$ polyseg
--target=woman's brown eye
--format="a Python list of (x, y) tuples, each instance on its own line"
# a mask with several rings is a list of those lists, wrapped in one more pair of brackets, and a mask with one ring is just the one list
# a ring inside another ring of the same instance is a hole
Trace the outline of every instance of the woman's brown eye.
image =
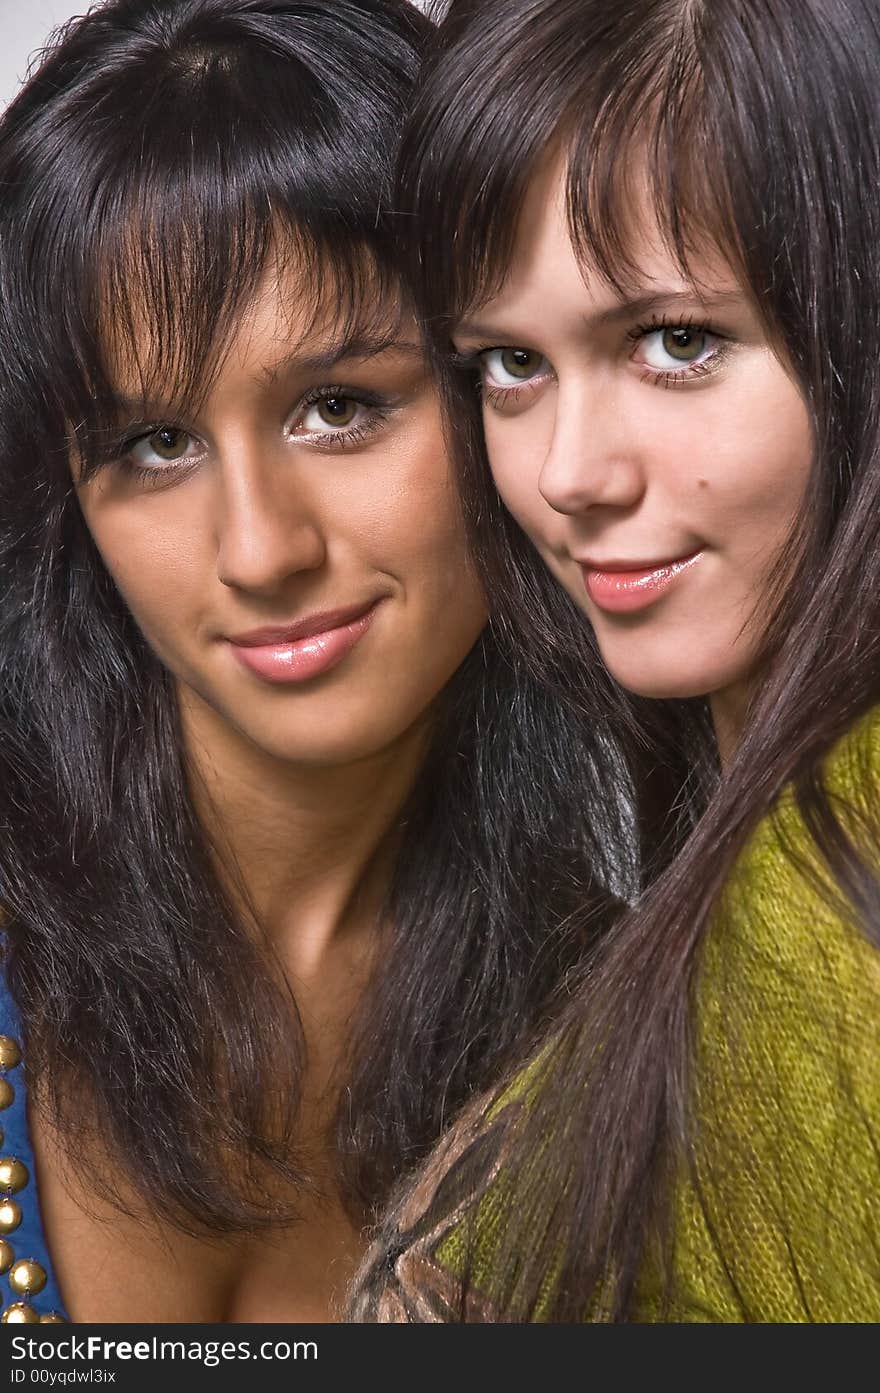
[(186, 453), (190, 438), (185, 432), (171, 427), (164, 427), (150, 435), (147, 442), (151, 450), (162, 459), (171, 462), (180, 460)]
[(322, 398), (316, 403), (318, 415), (323, 422), (329, 426), (342, 427), (350, 425), (357, 414), (359, 403), (351, 398), (340, 396)]
[(518, 348), (506, 348), (500, 352), (500, 366), (511, 376), (526, 380), (534, 376), (543, 361), (542, 355), (530, 350)]
[(680, 326), (664, 329), (662, 337), (662, 348), (671, 357), (681, 362), (690, 362), (700, 357), (706, 346), (706, 334), (701, 331)]

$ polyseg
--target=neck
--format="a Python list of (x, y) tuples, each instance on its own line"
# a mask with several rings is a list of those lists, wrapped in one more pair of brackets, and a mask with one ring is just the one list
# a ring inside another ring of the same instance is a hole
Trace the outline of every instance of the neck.
[(748, 706), (751, 695), (751, 684), (744, 681), (712, 694), (709, 698), (710, 708), (722, 769), (729, 764), (744, 728)]
[(223, 882), (246, 916), (255, 917), (261, 936), (268, 940), (291, 975), (308, 978), (338, 940), (355, 932), (377, 929), (380, 908), (390, 882), (399, 836), (399, 815), (415, 783), (424, 758), (428, 733), (426, 720), (404, 732), (393, 746), (343, 766), (309, 767), (279, 759), (258, 748), (189, 690), (179, 695), (194, 805), (215, 852)]

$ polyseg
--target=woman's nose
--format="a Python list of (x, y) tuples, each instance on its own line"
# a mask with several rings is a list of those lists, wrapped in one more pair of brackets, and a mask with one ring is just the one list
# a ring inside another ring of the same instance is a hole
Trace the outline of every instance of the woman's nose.
[(539, 489), (545, 500), (559, 513), (571, 515), (599, 506), (625, 508), (633, 507), (642, 496), (646, 483), (642, 443), (610, 393), (604, 400), (601, 391), (586, 392), (579, 387), (567, 394), (560, 388), (552, 438), (540, 472)]
[(272, 594), (296, 573), (318, 569), (326, 559), (326, 545), (318, 511), (299, 478), (295, 460), (270, 458), (252, 453), (225, 462), (219, 471), (217, 575), (225, 586), (255, 594)]

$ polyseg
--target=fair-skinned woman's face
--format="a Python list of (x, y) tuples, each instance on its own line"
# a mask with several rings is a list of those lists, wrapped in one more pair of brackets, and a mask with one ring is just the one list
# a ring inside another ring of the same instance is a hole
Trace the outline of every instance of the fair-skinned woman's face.
[[(267, 275), (204, 401), (190, 416), (175, 416), (161, 399), (136, 408), (136, 420), (122, 416), (119, 460), (78, 486), (81, 510), (106, 565), (146, 639), (175, 678), (188, 712), (201, 709), (271, 757), (315, 766), (346, 763), (381, 752), (418, 723), (471, 648), (485, 623), (483, 600), (467, 557), (458, 506), (442, 441), (437, 402), (412, 325), (385, 341), (340, 345), (332, 326), (312, 323), (312, 310), (298, 312), (296, 278)], [(134, 395), (134, 375), (117, 363), (120, 393)]]
[(623, 686), (649, 697), (711, 696), (717, 723), (742, 705), (762, 638), (767, 579), (789, 536), (809, 476), (812, 448), (807, 410), (795, 384), (771, 349), (758, 316), (723, 261), (709, 255), (692, 266), (699, 293), (683, 278), (648, 217), (638, 219), (646, 229), (633, 250), (640, 280), (623, 298), (596, 272), (584, 271), (572, 252), (559, 169), (546, 169), (529, 190), (509, 275), (499, 294), (458, 325), (454, 338), (460, 354), (479, 354), (488, 455), (499, 492), (550, 568), (590, 620), (607, 667)]

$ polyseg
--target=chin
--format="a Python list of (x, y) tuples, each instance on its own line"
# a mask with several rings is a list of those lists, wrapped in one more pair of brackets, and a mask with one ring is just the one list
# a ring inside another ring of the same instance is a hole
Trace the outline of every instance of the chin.
[(616, 678), (620, 685), (633, 694), (647, 699), (660, 700), (683, 700), (704, 695), (706, 691), (683, 682), (670, 681), (626, 681)]
[(705, 696), (715, 690), (718, 685), (717, 675), (711, 676), (707, 673), (682, 671), (681, 667), (660, 666), (648, 668), (644, 666), (623, 663), (617, 664), (608, 662), (607, 666), (615, 680), (623, 687), (637, 696), (658, 700), (680, 700)]
[(299, 720), (295, 726), (264, 726), (260, 728), (238, 725), (239, 732), (266, 757), (277, 762), (315, 770), (339, 768), (372, 758), (394, 745), (409, 727), (378, 725), (366, 716), (361, 722), (345, 718), (337, 723), (325, 720), (315, 728)]
[(623, 688), (641, 697), (658, 700), (681, 700), (707, 697), (740, 683), (754, 664), (754, 645), (732, 626), (719, 624), (713, 628), (704, 622), (670, 625), (645, 625), (643, 632), (611, 633), (594, 628), (602, 658), (612, 676)]

